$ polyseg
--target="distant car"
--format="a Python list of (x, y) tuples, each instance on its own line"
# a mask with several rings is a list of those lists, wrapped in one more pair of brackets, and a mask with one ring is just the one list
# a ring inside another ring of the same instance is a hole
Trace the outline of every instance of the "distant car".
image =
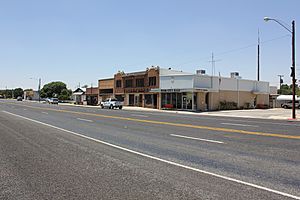
[(108, 99), (100, 103), (101, 108), (107, 108), (112, 109), (117, 108), (122, 109), (123, 107), (123, 103), (116, 99), (112, 98), (108, 98)]
[[(281, 105), (281, 106), (286, 109), (291, 108), (292, 108), (292, 101), (288, 101), (284, 103)], [(299, 101), (295, 101), (295, 106), (296, 108), (300, 108), (300, 106)]]
[(17, 99), (17, 101), (22, 101), (22, 97), (20, 96), (18, 96)]
[(50, 98), (46, 99), (46, 102), (50, 104), (58, 104), (58, 98)]

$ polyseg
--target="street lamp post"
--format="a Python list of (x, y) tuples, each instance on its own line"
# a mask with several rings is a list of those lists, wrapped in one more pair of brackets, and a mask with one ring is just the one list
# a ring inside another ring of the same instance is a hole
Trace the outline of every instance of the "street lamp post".
[(292, 85), (292, 91), (293, 95), (292, 102), (292, 119), (296, 119), (295, 101), (296, 91), (295, 85), (296, 81), (295, 76), (296, 76), (296, 72), (295, 55), (295, 22), (293, 19), (292, 24), (292, 29), (290, 29), (288, 28), (279, 21), (276, 19), (271, 18), (267, 17), (266, 17), (263, 19), (267, 22), (268, 21), (274, 21), (280, 25), (284, 28), (289, 32), (292, 34), (292, 65), (291, 69)]

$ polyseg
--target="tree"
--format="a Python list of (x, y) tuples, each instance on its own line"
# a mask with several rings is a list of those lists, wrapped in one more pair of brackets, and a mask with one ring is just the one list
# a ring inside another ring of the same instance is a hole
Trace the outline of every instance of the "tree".
[(72, 95), (72, 90), (64, 89), (60, 92), (62, 93), (57, 97), (61, 100), (69, 100), (71, 95)]
[[(292, 89), (292, 85), (283, 84), (281, 87), (281, 91), (279, 88), (278, 93), (278, 94), (287, 95), (291, 95), (293, 94)], [(295, 86), (296, 88), (295, 87), (296, 93), (296, 95), (300, 95), (300, 90), (299, 85), (296, 84)]]
[(60, 96), (62, 92), (64, 89), (67, 90), (66, 84), (62, 82), (58, 81), (56, 82), (51, 82), (45, 85), (44, 86), (41, 90), (41, 97), (44, 98), (48, 98)]
[(86, 88), (90, 87), (86, 84), (82, 86), (82, 88)]
[(14, 98), (18, 98), (16, 97), (21, 96), (22, 98), (24, 91), (23, 93), (23, 89), (21, 88), (17, 88), (13, 90), (13, 91)]

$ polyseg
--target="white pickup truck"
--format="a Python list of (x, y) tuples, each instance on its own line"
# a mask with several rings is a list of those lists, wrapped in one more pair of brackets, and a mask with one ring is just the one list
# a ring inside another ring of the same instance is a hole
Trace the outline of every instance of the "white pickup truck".
[(104, 101), (100, 103), (101, 108), (107, 108), (112, 109), (117, 108), (122, 109), (123, 107), (123, 103), (114, 98), (109, 98)]

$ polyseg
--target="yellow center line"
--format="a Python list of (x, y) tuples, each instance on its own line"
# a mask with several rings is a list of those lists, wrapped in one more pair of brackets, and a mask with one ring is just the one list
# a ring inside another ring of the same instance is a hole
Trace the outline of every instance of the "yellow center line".
[[(189, 128), (200, 129), (217, 131), (224, 132), (236, 133), (252, 135), (275, 137), (291, 139), (300, 139), (300, 136), (290, 135), (281, 134), (277, 133), (269, 133), (252, 131), (240, 130), (236, 129), (222, 128), (206, 126), (187, 124), (175, 123), (171, 122), (167, 122), (150, 120), (131, 118), (127, 117), (115, 116), (99, 114), (92, 113), (88, 113), (73, 111), (65, 110), (61, 110), (49, 108), (45, 108), (37, 107), (26, 105), (21, 105), (19, 106), (24, 106), (26, 107), (35, 109), (52, 111), (59, 112), (75, 114), (80, 115), (91, 116), (104, 118), (131, 121), (144, 123), (153, 124), (165, 125), (172, 126)], [(16, 105), (17, 104), (9, 103), (8, 104)]]

